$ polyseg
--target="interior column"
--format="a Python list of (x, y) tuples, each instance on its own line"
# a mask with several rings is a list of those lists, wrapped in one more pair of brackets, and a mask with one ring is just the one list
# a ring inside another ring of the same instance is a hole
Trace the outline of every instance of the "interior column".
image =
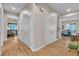
[(61, 37), (62, 27), (62, 22), (60, 16), (58, 14), (57, 21), (57, 38), (59, 39), (63, 38)]

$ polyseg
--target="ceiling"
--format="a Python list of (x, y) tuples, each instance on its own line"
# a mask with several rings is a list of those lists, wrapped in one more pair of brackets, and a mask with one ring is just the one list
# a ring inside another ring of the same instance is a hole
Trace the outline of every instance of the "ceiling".
[(63, 15), (64, 14), (75, 12), (79, 12), (79, 3), (48, 3), (47, 5), (51, 7), (51, 8), (56, 10), (59, 14)]
[[(75, 13), (74, 12), (79, 12), (79, 6), (78, 8), (79, 4), (79, 3), (42, 3), (42, 7), (44, 5), (45, 6), (45, 10), (53, 11), (58, 13), (58, 14), (62, 16), (65, 15), (72, 14), (70, 13), (77, 14)], [(28, 6), (29, 8), (28, 3), (2, 3), (4, 11), (7, 12), (15, 14), (20, 14), (21, 11), (27, 7), (28, 9)], [(71, 17), (69, 16), (63, 16), (66, 17)], [(40, 2), (39, 5), (41, 5)], [(76, 13), (78, 14), (79, 14), (79, 13)], [(37, 4), (38, 4), (38, 3), (37, 2)], [(49, 10), (50, 9), (52, 10)]]
[[(41, 3), (47, 6), (48, 5), (51, 9), (56, 11), (60, 14), (63, 15), (61, 14), (65, 14), (73, 12), (78, 12), (79, 10), (79, 6), (78, 8), (79, 4), (79, 3)], [(19, 13), (25, 8), (28, 3), (3, 3), (3, 6), (4, 10), (10, 12), (18, 14)], [(68, 11), (66, 10), (71, 9)], [(14, 9), (13, 10), (13, 8), (14, 8)]]
[(26, 3), (4, 3), (2, 4), (5, 11), (13, 13), (18, 14), (26, 7)]

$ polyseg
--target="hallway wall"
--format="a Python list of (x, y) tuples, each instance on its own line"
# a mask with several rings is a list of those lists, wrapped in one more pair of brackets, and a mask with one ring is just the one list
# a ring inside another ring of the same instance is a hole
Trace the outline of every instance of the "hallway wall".
[(7, 30), (6, 25), (7, 27), (7, 22), (6, 18), (4, 14), (4, 10), (3, 9), (2, 4), (0, 4), (0, 48), (3, 44), (4, 40), (8, 39), (7, 38)]
[(17, 20), (8, 19), (7, 23), (17, 23)]
[[(20, 14), (18, 22), (18, 35), (21, 40), (22, 41), (26, 43), (28, 47), (32, 48), (31, 47), (31, 41), (32, 29), (32, 23), (31, 25), (32, 21), (32, 14), (28, 15), (29, 10), (28, 12), (29, 9), (32, 10), (31, 6), (32, 8), (32, 5), (28, 5), (29, 7), (28, 9), (26, 6), (25, 10), (23, 10)], [(31, 12), (32, 12), (32, 11), (31, 10)]]
[(20, 15), (21, 17), (19, 21), (18, 20), (19, 28), (19, 36), (21, 40), (25, 42), (28, 46), (29, 47), (33, 50), (31, 51), (36, 51), (44, 47), (48, 44), (53, 42), (57, 40), (56, 36), (57, 34), (57, 14), (56, 13), (52, 13), (52, 15), (51, 15), (47, 17), (46, 17), (44, 13), (40, 11), (40, 7), (39, 9), (38, 6), (34, 4), (33, 5), (32, 14), (29, 16), (28, 17), (26, 13), (25, 15), (26, 15), (25, 19), (23, 15), (24, 14)]

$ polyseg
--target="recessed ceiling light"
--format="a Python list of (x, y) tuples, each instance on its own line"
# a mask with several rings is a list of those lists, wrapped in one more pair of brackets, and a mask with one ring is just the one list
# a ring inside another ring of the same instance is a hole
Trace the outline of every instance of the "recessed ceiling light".
[(67, 9), (67, 12), (70, 12), (71, 10), (71, 8)]
[(40, 8), (40, 11), (43, 12), (45, 10), (42, 8)]
[(13, 7), (11, 8), (14, 10), (17, 8)]
[(31, 14), (30, 12), (25, 10), (24, 13), (28, 15), (32, 15)]

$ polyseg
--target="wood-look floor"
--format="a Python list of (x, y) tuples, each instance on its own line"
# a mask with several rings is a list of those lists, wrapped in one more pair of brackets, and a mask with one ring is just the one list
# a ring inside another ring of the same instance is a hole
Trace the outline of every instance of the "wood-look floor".
[(33, 52), (31, 50), (28, 46), (27, 48), (27, 45), (19, 40), (19, 39), (10, 38), (9, 40), (8, 38), (8, 40), (4, 42), (4, 45), (1, 50), (2, 50), (1, 53), (2, 56), (73, 56), (77, 55), (77, 53), (73, 51), (72, 52), (67, 50), (67, 45), (69, 41), (68, 39), (61, 39), (55, 42), (50, 44), (44, 48), (40, 49), (39, 51)]

